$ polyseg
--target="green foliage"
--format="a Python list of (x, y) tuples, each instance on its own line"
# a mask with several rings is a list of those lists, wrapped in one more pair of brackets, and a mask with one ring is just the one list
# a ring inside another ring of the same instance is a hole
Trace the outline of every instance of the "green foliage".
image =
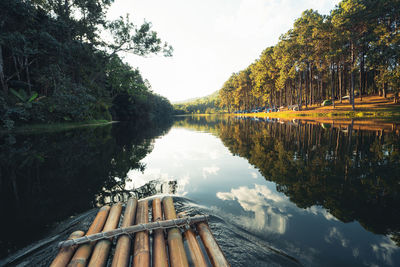
[(10, 92), (15, 95), (18, 99), (24, 103), (30, 103), (38, 97), (38, 93), (37, 92), (33, 92), (31, 96), (28, 96), (24, 90), (19, 90), (19, 92), (15, 91), (14, 89), (10, 88)]
[(191, 100), (186, 101), (179, 103), (173, 104), (174, 112), (177, 115), (188, 114), (208, 114), (219, 113), (224, 111), (219, 106), (219, 102), (220, 100), (218, 96), (218, 92), (214, 92), (214, 93), (208, 96)]
[(49, 113), (54, 114), (52, 118), (56, 121), (63, 121), (61, 120), (71, 121), (69, 120), (78, 121), (88, 119), (92, 119), (91, 107), (95, 101), (95, 98), (87, 92), (87, 89), (78, 85), (72, 84), (67, 87), (60, 87), (51, 97), (46, 99), (47, 104)]
[(172, 47), (165, 43), (161, 46), (161, 41), (158, 37), (156, 32), (151, 30), (151, 23), (145, 22), (139, 27), (130, 22), (129, 16), (127, 14), (125, 18), (121, 17), (118, 19), (109, 23), (108, 28), (112, 34), (113, 38), (113, 43), (109, 44), (109, 48), (111, 48), (114, 53), (122, 51), (127, 52), (132, 52), (138, 55), (145, 55), (151, 53), (157, 53), (161, 51), (163, 52), (165, 56), (171, 56), (173, 51)]
[[(153, 99), (159, 97), (152, 93), (147, 81), (143, 79), (139, 71), (124, 63), (117, 53), (127, 52), (139, 55), (156, 54), (161, 52), (170, 57), (172, 48), (158, 38), (157, 33), (151, 29), (151, 24), (147, 22), (140, 26), (136, 26), (129, 21), (129, 17), (110, 22), (105, 19), (107, 9), (113, 1), (109, 0), (63, 1), (42, 0), (38, 1), (6, 0), (0, 2), (0, 64), (1, 124), (9, 130), (15, 125), (31, 123), (74, 121), (84, 121), (96, 119), (122, 119), (116, 110), (135, 110), (124, 119), (130, 120), (138, 114), (151, 118), (157, 107), (165, 108)], [(111, 44), (100, 38), (100, 31), (109, 31), (112, 40)], [(127, 97), (126, 103), (115, 99)], [(168, 101), (160, 102), (170, 105)], [(117, 107), (120, 102), (123, 106)]]

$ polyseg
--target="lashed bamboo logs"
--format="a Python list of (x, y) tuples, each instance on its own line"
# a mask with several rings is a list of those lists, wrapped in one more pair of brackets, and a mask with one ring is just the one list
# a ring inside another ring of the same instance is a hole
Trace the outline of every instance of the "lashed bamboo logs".
[(192, 229), (188, 229), (188, 230), (184, 232), (184, 236), (187, 241), (191, 258), (195, 267), (206, 267), (207, 263), (199, 244), (196, 238), (196, 236)]
[[(164, 236), (164, 230), (162, 229), (156, 229), (153, 233), (153, 267), (168, 267), (168, 263), (166, 250), (166, 246)], [(152, 218), (153, 222), (160, 221), (164, 220), (163, 219), (163, 215), (161, 205), (161, 200), (157, 198), (153, 200), (152, 205)]]
[[(128, 266), (129, 262), (130, 250), (131, 244), (131, 240), (130, 236), (125, 234), (119, 237), (118, 239), (114, 256), (112, 263), (112, 267), (124, 267)], [(137, 206), (137, 200), (133, 198), (130, 198), (126, 206), (123, 221), (121, 227), (126, 227), (130, 226), (134, 223), (136, 210)]]
[[(108, 256), (112, 243), (112, 239), (105, 239), (96, 243), (96, 244), (94, 249), (88, 267), (102, 267), (106, 265), (107, 260)], [(117, 203), (112, 207), (105, 225), (102, 231), (109, 231), (115, 229), (118, 225), (120, 217), (122, 210), (122, 203)]]
[(200, 222), (206, 221), (209, 216), (207, 215), (197, 215), (192, 217), (184, 217), (170, 220), (166, 220), (130, 226), (122, 228), (119, 228), (112, 230), (85, 236), (71, 240), (59, 242), (58, 247), (64, 247), (91, 242), (98, 241), (104, 239), (109, 239), (118, 236), (124, 235), (131, 234), (147, 230), (147, 231), (163, 228), (165, 229), (172, 228), (182, 225), (193, 224)]
[[(89, 244), (84, 244), (79, 247), (75, 253), (71, 261), (68, 266), (71, 267), (83, 267), (87, 265), (87, 261), (90, 256), (91, 253), (94, 245), (94, 243), (87, 243)], [(109, 206), (103, 206), (98, 213), (86, 234), (87, 235), (89, 235), (97, 233), (101, 231), (108, 216), (110, 208)]]
[(197, 224), (197, 230), (201, 238), (205, 248), (213, 266), (217, 267), (221, 267), (230, 266), (225, 257), (223, 253), (217, 243), (211, 231), (206, 223), (202, 222)]
[[(134, 254), (133, 261), (135, 267), (148, 267), (150, 264), (150, 259), (149, 238), (149, 234), (147, 230), (136, 233), (135, 237), (134, 248)], [(138, 205), (136, 217), (136, 224), (148, 223), (148, 200), (139, 201)]]
[[(164, 229), (168, 229), (169, 263), (171, 267), (188, 267), (188, 260), (184, 247), (181, 233), (177, 226), (195, 224), (198, 232), (213, 266), (230, 266), (225, 258), (205, 220), (207, 220), (207, 215), (177, 218), (172, 197), (165, 197), (162, 202), (165, 220), (163, 220), (163, 216), (160, 199), (153, 199), (153, 223), (148, 223), (148, 200), (138, 202), (134, 198), (129, 199), (121, 228), (115, 229), (118, 224), (122, 209), (122, 204), (118, 203), (111, 208), (107, 205), (101, 208), (86, 234), (82, 238), (83, 232), (79, 231), (72, 233), (68, 240), (59, 243), (60, 249), (59, 253), (50, 266), (54, 267), (65, 266), (72, 257), (69, 267), (86, 266), (94, 246), (93, 253), (88, 266), (105, 266), (112, 243), (112, 237), (119, 236), (112, 264), (113, 267), (120, 266), (124, 267), (129, 265), (131, 240), (129, 235), (135, 233), (133, 265), (150, 267), (149, 230), (154, 230), (153, 249), (153, 266), (160, 267), (169, 267), (164, 234)], [(205, 255), (200, 247), (194, 231), (190, 228), (184, 234), (192, 262), (195, 267), (204, 267), (208, 265)], [(132, 225), (136, 212), (136, 225)], [(80, 245), (75, 252), (78, 243)]]
[[(185, 251), (181, 234), (178, 228), (173, 228), (168, 230), (168, 241), (170, 261), (172, 267), (187, 267), (188, 265), (187, 257)], [(163, 200), (164, 214), (167, 220), (176, 219), (176, 214), (172, 198), (170, 197), (165, 197)]]
[[(66, 267), (69, 262), (72, 256), (77, 248), (77, 246), (72, 246), (68, 247), (65, 247), (60, 249), (59, 252), (56, 257), (51, 264), (50, 267)], [(81, 237), (85, 234), (84, 233), (83, 231), (75, 231), (69, 236), (68, 240), (74, 239), (80, 237)]]

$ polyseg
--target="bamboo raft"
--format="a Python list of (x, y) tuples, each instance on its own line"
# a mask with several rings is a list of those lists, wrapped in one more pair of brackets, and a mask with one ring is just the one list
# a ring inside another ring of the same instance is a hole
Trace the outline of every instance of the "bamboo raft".
[[(79, 231), (72, 232), (67, 241), (59, 242), (60, 250), (50, 266), (55, 267), (67, 266), (72, 267), (91, 266), (89, 267), (106, 266), (120, 267), (129, 266), (151, 266), (160, 267), (177, 266), (181, 267), (192, 266), (198, 267), (209, 266), (230, 266), (214, 237), (206, 221), (206, 216), (199, 216), (179, 218), (177, 217), (172, 197), (165, 197), (162, 201), (158, 198), (152, 200), (152, 223), (149, 223), (149, 200), (138, 201), (133, 198), (129, 199), (126, 205), (124, 213), (122, 217), (122, 204), (118, 203), (111, 206), (105, 206), (100, 209), (87, 232)], [(109, 251), (114, 251), (113, 256)], [(184, 225), (184, 231), (180, 226)], [(152, 242), (152, 248), (149, 247)]]

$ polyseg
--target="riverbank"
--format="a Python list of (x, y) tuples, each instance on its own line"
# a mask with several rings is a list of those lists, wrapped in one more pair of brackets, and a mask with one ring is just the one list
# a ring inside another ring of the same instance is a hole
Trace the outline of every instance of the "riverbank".
[(301, 111), (284, 111), (268, 113), (263, 112), (259, 113), (235, 114), (237, 116), (262, 117), (296, 119), (301, 119), (306, 117), (313, 118), (327, 118), (344, 119), (367, 118), (390, 120), (400, 120), (400, 104), (393, 103), (393, 98), (390, 94), (386, 99), (375, 94), (374, 96), (367, 96), (362, 98), (362, 101), (359, 97), (355, 99), (355, 110), (352, 110), (352, 107), (348, 100), (343, 100), (342, 103), (338, 102), (335, 103), (335, 109), (332, 105), (323, 107), (318, 105), (308, 106), (307, 108), (303, 107)]
[(117, 121), (97, 120), (90, 120), (92, 121), (72, 122), (55, 123), (47, 124), (34, 124), (28, 125), (18, 126), (9, 131), (4, 130), (0, 130), (0, 134), (11, 133), (25, 133), (48, 132), (55, 132), (67, 130), (77, 128), (97, 126), (103, 126), (114, 123)]

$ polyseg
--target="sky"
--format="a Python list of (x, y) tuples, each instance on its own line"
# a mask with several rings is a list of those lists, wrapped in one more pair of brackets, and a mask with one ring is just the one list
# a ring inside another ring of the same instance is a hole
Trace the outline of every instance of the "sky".
[(153, 30), (157, 31), (160, 38), (174, 47), (173, 57), (166, 58), (161, 55), (154, 55), (143, 57), (130, 54), (123, 54), (124, 60), (141, 71), (142, 76), (150, 82), (153, 91), (168, 98), (172, 102), (177, 102), (189, 99), (208, 95), (220, 89), (233, 72), (237, 72), (245, 68), (257, 59), (265, 48), (275, 45), (279, 40), (279, 36), (291, 29), (295, 20), (300, 17), (302, 12), (307, 9), (317, 10), (322, 14), (328, 14), (338, 4), (339, 0), (194, 0), (115, 0), (108, 12), (108, 19), (115, 19), (128, 13), (133, 21), (139, 25), (145, 20), (152, 23)]

